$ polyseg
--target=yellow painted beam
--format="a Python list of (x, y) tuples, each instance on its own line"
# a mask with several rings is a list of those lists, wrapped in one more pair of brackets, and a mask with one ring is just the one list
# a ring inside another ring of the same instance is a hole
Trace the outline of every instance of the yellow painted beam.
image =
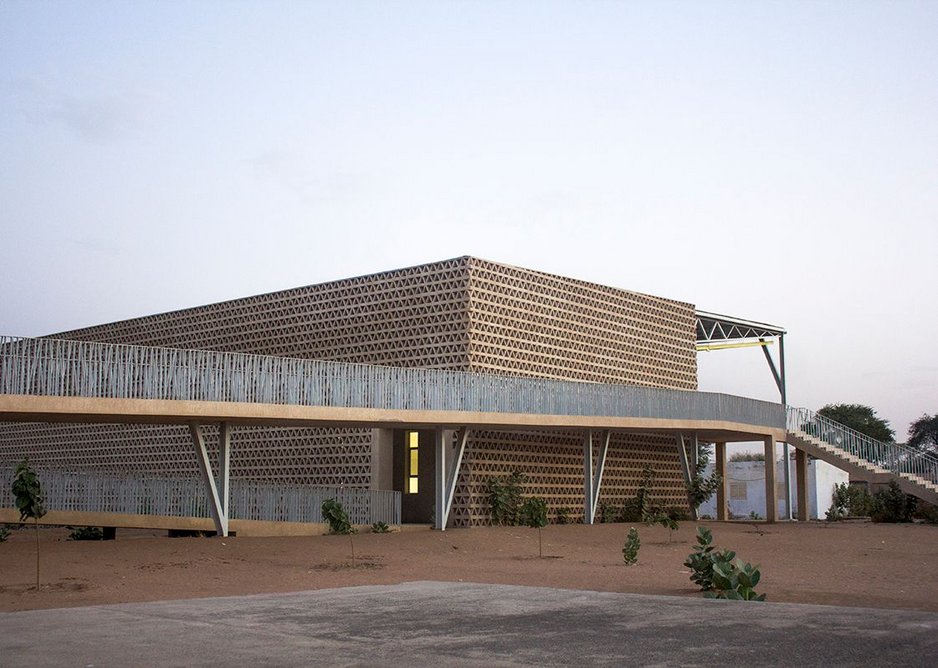
[(696, 348), (697, 351), (711, 351), (715, 350), (739, 348), (759, 346), (765, 346), (772, 345), (773, 341), (754, 341), (752, 342), (744, 342), (720, 344), (699, 344)]

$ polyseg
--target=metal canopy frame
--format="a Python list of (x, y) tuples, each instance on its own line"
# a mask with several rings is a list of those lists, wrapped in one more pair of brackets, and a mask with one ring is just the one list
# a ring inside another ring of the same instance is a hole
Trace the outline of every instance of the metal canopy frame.
[[(696, 339), (699, 350), (711, 350), (723, 347), (734, 347), (752, 345), (761, 347), (773, 378), (780, 394), (781, 405), (787, 405), (784, 346), (785, 329), (774, 325), (696, 310)], [(792, 519), (791, 481), (790, 475), (789, 448), (787, 443), (783, 443), (784, 460), (785, 502), (788, 519)], [(768, 349), (771, 338), (778, 338), (778, 365), (774, 360)], [(709, 344), (718, 344), (714, 347), (707, 347)], [(731, 342), (736, 342), (738, 346), (733, 346)]]

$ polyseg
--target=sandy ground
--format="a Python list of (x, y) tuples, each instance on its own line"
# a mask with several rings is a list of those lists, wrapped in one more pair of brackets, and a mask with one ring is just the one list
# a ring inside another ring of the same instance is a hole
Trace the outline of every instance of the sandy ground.
[[(355, 561), (348, 536), (261, 538), (167, 538), (163, 532), (119, 530), (114, 542), (69, 542), (66, 529), (41, 529), (41, 591), (35, 592), (35, 541), (32, 528), (17, 530), (0, 547), (0, 610), (7, 611), (114, 603), (295, 591), (369, 584), (393, 584), (417, 580), (429, 580), (508, 584), (695, 597), (699, 596), (683, 563), (695, 540), (695, 524), (683, 523), (670, 539), (666, 528), (638, 526), (642, 543), (638, 565), (624, 566), (621, 551), (629, 524), (549, 526), (542, 531), (544, 558), (538, 558), (538, 531), (520, 527), (482, 528), (439, 532), (421, 528), (388, 534), (363, 533), (353, 537)], [(938, 611), (938, 526), (889, 525), (860, 522), (787, 524), (704, 522), (713, 529), (715, 545), (736, 550), (739, 556), (761, 567), (764, 579), (757, 589), (773, 601)]]

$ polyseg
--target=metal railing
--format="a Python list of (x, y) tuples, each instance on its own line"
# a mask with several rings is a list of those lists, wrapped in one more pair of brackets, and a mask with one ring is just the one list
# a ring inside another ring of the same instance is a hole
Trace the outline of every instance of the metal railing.
[[(47, 510), (180, 517), (209, 517), (204, 485), (199, 477), (175, 478), (147, 477), (97, 472), (70, 472), (41, 469), (37, 471)], [(233, 519), (310, 523), (323, 523), (321, 508), (323, 501), (334, 498), (342, 504), (352, 523), (361, 525), (382, 522), (391, 525), (400, 525), (401, 509), (401, 493), (393, 491), (274, 483), (235, 479), (231, 481), (229, 516)], [(13, 508), (14, 504), (10, 482), (14, 471), (12, 467), (0, 469), (0, 507)]]
[(938, 483), (938, 457), (900, 444), (879, 441), (808, 409), (786, 406), (786, 430), (793, 433), (801, 432), (856, 457), (897, 475), (903, 474), (916, 476), (933, 483)]
[(0, 337), (0, 394), (209, 401), (411, 410), (430, 410), (676, 419), (722, 420), (781, 429), (786, 424), (782, 405), (733, 395), (626, 385), (524, 378), (510, 376), (429, 369), (390, 367), (234, 353), (146, 347), (53, 339)]

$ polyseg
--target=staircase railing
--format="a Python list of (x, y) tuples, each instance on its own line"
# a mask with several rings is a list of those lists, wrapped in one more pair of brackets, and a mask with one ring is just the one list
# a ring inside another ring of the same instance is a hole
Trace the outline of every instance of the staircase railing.
[(808, 409), (786, 406), (786, 427), (789, 432), (802, 432), (849, 454), (887, 470), (896, 475), (905, 474), (917, 476), (938, 485), (938, 457), (930, 453), (920, 451), (901, 444), (881, 442), (857, 431)]

